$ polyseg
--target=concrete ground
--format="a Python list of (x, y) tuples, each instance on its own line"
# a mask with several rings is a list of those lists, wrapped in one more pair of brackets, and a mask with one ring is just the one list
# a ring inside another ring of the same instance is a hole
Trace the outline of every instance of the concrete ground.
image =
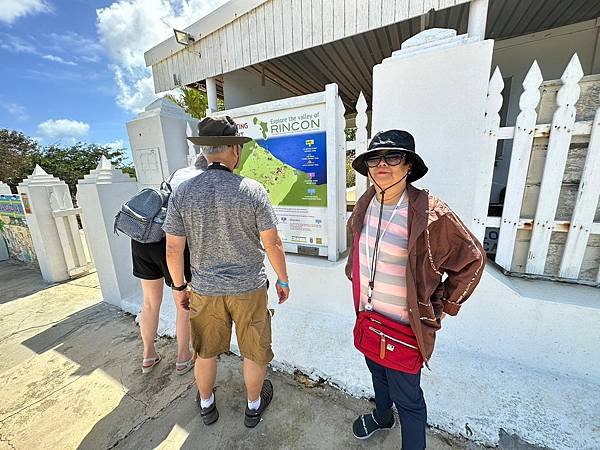
[[(134, 318), (102, 302), (97, 276), (91, 275), (58, 285), (47, 286), (35, 270), (2, 261), (0, 265), (0, 423), (0, 449), (121, 449), (238, 448), (254, 446), (264, 448), (400, 448), (400, 434), (398, 428), (377, 435), (367, 442), (356, 441), (351, 434), (351, 423), (358, 414), (371, 410), (373, 406), (368, 400), (352, 398), (329, 386), (316, 385), (299, 374), (269, 373), (275, 388), (275, 397), (262, 423), (250, 431), (242, 426), (245, 397), (241, 375), (241, 360), (232, 354), (221, 357), (216, 393), (221, 417), (213, 426), (205, 427), (200, 420), (194, 401), (196, 391), (192, 373), (179, 377), (174, 374), (175, 342), (171, 339), (158, 338), (157, 347), (164, 359), (151, 374), (142, 375), (139, 367), (142, 348)], [(430, 429), (428, 444), (429, 449), (482, 448), (476, 445)]]

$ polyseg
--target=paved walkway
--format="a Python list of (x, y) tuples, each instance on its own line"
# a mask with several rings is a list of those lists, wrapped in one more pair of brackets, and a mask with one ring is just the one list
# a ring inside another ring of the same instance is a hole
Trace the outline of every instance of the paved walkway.
[[(400, 448), (399, 429), (380, 433), (364, 444), (351, 436), (350, 424), (358, 414), (373, 408), (367, 400), (351, 398), (328, 386), (315, 386), (300, 375), (269, 373), (275, 388), (275, 398), (262, 423), (252, 431), (242, 426), (245, 396), (241, 376), (241, 360), (233, 355), (222, 356), (216, 390), (221, 419), (209, 428), (202, 424), (194, 404), (195, 390), (192, 372), (180, 378), (174, 374), (175, 342), (171, 339), (158, 339), (157, 345), (164, 359), (151, 374), (143, 376), (139, 368), (142, 346), (134, 318), (102, 302), (97, 277), (92, 275), (54, 286), (47, 286), (36, 271), (4, 262), (0, 266), (0, 449), (104, 449), (253, 448), (312, 448), (327, 449), (350, 448)], [(428, 449), (481, 448), (436, 432), (430, 432)]]

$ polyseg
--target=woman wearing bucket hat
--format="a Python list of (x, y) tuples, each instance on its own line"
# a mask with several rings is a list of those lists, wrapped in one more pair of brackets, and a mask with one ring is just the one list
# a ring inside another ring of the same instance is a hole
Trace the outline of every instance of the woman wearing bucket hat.
[(426, 406), (420, 383), (421, 368), (428, 363), (433, 351), (436, 333), (445, 314), (455, 315), (479, 282), (485, 263), (485, 255), (480, 243), (447, 205), (426, 191), (413, 187), (412, 183), (425, 175), (429, 169), (416, 152), (414, 138), (406, 131), (390, 130), (375, 134), (367, 151), (353, 161), (353, 169), (370, 179), (373, 185), (358, 200), (348, 221), (348, 229), (353, 238), (345, 273), (352, 282), (354, 302), (357, 318), (354, 333), (355, 346), (363, 353), (372, 376), (376, 408), (372, 413), (361, 415), (353, 422), (353, 433), (357, 439), (366, 439), (378, 430), (393, 428), (395, 421), (392, 406), (396, 406), (400, 420), (403, 450), (425, 449)]

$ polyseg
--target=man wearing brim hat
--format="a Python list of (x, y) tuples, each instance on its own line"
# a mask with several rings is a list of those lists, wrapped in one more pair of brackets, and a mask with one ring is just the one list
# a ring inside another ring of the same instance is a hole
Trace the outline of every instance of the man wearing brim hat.
[(426, 405), (420, 385), (421, 368), (428, 363), (433, 351), (436, 334), (446, 313), (455, 316), (478, 284), (484, 270), (485, 254), (480, 243), (448, 206), (439, 199), (411, 185), (427, 173), (428, 167), (416, 152), (414, 137), (406, 131), (390, 130), (378, 133), (373, 137), (366, 152), (355, 158), (352, 165), (357, 172), (369, 178), (372, 185), (358, 200), (348, 221), (348, 229), (353, 237), (345, 273), (352, 282), (357, 320), (355, 327), (355, 346), (363, 353), (372, 376), (376, 408), (372, 413), (361, 415), (353, 422), (353, 433), (357, 439), (367, 439), (377, 431), (392, 428), (395, 421), (392, 405), (396, 405), (399, 414), (403, 450), (426, 449)]
[[(190, 325), (192, 345), (196, 354), (195, 373), (198, 390), (197, 401), (203, 421), (208, 426), (218, 420), (219, 415), (213, 390), (217, 372), (217, 356), (230, 350), (232, 323), (235, 323), (238, 346), (243, 359), (243, 371), (248, 400), (245, 411), (244, 426), (251, 428), (257, 425), (273, 397), (273, 384), (265, 379), (266, 367), (273, 357), (271, 346), (271, 316), (267, 306), (267, 280), (263, 262), (265, 252), (278, 277), (276, 287), (280, 303), (285, 302), (290, 294), (283, 245), (276, 228), (277, 219), (265, 188), (258, 182), (233, 173), (239, 164), (243, 144), (249, 142), (251, 138), (240, 136), (236, 124), (230, 117), (214, 118), (208, 117), (198, 123), (198, 137), (188, 137), (190, 141), (201, 146), (208, 163), (205, 173), (183, 183), (170, 199), (167, 216), (163, 227), (167, 235), (167, 262), (173, 281), (174, 299), (190, 311)], [(187, 240), (189, 245), (192, 277), (190, 287), (185, 282), (183, 268), (183, 252)]]

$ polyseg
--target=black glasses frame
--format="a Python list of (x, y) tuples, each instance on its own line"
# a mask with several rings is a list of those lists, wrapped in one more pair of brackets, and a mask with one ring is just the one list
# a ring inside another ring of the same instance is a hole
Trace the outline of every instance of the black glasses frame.
[(407, 160), (406, 154), (404, 152), (400, 152), (392, 151), (384, 154), (374, 155), (367, 158), (365, 162), (368, 167), (373, 168), (379, 166), (382, 160), (389, 166), (395, 166), (399, 165), (403, 162), (406, 162)]

